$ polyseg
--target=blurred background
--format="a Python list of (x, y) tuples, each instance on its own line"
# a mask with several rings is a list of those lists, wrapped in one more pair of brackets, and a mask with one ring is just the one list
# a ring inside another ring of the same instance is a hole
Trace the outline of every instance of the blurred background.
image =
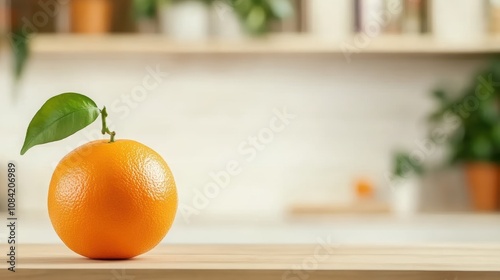
[[(337, 242), (500, 242), (500, 62), (500, 1), (464, 0), (169, 0), (0, 0), (0, 129), (1, 133), (0, 162), (4, 169), (10, 159), (18, 163), (19, 180), (18, 195), (21, 218), (20, 240), (27, 242), (59, 242), (48, 221), (46, 199), (51, 173), (61, 157), (81, 144), (103, 137), (97, 123), (63, 141), (34, 149), (22, 158), (19, 154), (29, 120), (49, 97), (64, 92), (80, 92), (108, 107), (111, 130), (117, 131), (117, 137), (137, 140), (155, 149), (167, 160), (176, 178), (180, 199), (176, 224), (165, 242), (315, 243), (318, 236), (333, 236)], [(6, 189), (0, 193), (0, 205), (6, 210)]]

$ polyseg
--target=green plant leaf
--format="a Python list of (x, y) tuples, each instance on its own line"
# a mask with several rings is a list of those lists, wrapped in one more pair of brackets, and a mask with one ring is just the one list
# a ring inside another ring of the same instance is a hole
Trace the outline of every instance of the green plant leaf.
[(100, 113), (100, 111), (94, 101), (88, 97), (77, 93), (63, 93), (49, 99), (40, 109), (35, 115), (31, 121), (28, 128), (23, 146), (21, 150), (21, 155), (25, 154), (29, 149), (37, 145), (43, 144), (56, 141), (61, 140), (71, 135), (84, 128), (96, 120)]
[(254, 6), (250, 11), (246, 19), (246, 23), (247, 27), (251, 32), (256, 33), (260, 33), (264, 31), (266, 27), (266, 12), (264, 8), (260, 6)]
[(30, 55), (30, 35), (25, 33), (18, 31), (12, 34), (11, 39), (11, 44), (12, 44), (15, 61), (14, 68), (14, 74), (15, 82), (19, 82), (21, 78), (25, 68)]
[(393, 176), (396, 178), (403, 178), (407, 177), (411, 175), (422, 175), (425, 170), (422, 162), (418, 162), (417, 160), (413, 159), (410, 153), (405, 151), (399, 151), (394, 154), (392, 162)]
[(139, 19), (143, 18), (150, 19), (154, 19), (157, 13), (157, 0), (134, 0), (133, 3), (134, 10), (136, 18)]

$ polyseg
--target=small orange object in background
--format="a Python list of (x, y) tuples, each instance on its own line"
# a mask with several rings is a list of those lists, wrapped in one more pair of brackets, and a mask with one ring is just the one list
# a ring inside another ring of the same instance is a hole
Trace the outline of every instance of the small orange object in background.
[(375, 194), (375, 191), (372, 182), (366, 179), (360, 179), (356, 182), (355, 189), (356, 195), (358, 199), (370, 199), (374, 198)]

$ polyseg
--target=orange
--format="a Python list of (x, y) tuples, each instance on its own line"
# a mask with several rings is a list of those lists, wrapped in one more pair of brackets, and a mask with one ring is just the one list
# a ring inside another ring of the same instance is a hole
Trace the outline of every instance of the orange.
[(94, 259), (127, 259), (144, 253), (155, 247), (164, 237), (172, 225), (177, 208), (178, 201), (176, 188), (173, 176), (167, 164), (159, 154), (143, 144), (130, 140), (117, 140), (110, 144), (108, 140), (98, 140), (80, 146), (62, 159), (55, 170), (50, 183), (48, 202), (49, 215), (54, 229), (66, 246), (78, 254)]
[(356, 194), (358, 198), (372, 198), (374, 195), (374, 190), (373, 186), (371, 182), (367, 180), (359, 180), (356, 184)]

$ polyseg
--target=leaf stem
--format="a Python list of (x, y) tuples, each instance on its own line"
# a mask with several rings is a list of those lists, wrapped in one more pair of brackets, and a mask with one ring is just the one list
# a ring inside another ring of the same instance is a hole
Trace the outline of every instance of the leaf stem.
[(116, 134), (115, 131), (110, 131), (108, 127), (107, 128), (106, 118), (108, 115), (107, 111), (105, 105), (101, 111), (102, 127), (101, 133), (104, 135), (106, 134), (110, 135), (110, 139), (109, 143), (112, 143), (116, 140), (114, 139)]

